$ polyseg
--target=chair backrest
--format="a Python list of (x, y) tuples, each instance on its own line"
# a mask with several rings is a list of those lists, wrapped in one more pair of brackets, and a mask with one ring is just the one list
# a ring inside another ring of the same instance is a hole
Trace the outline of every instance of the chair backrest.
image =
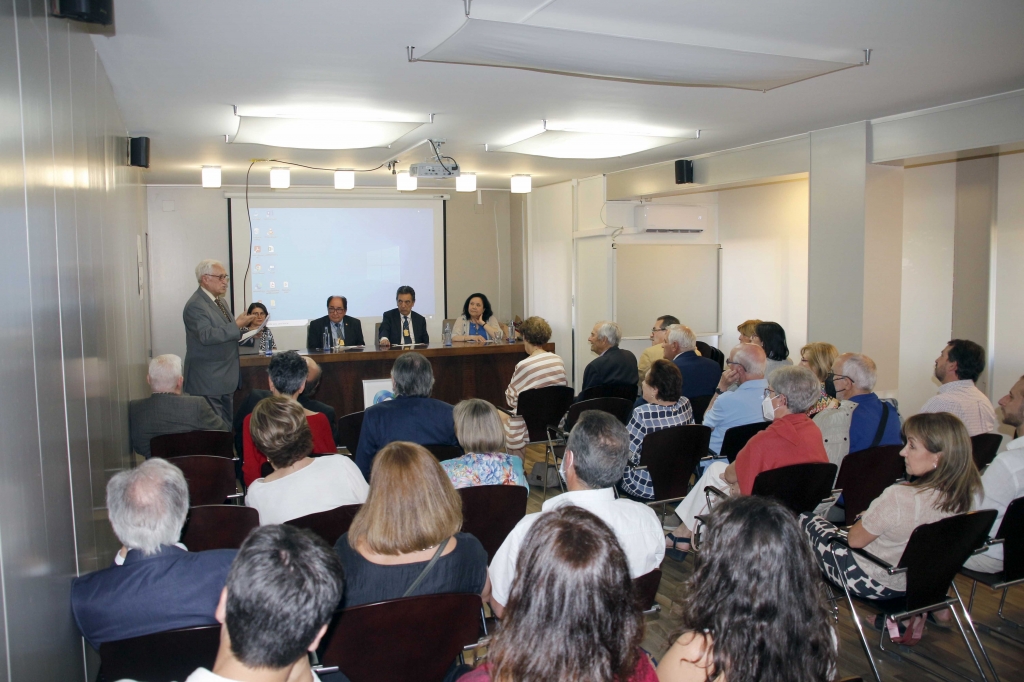
[(611, 397), (616, 397), (628, 400), (632, 404), (636, 400), (638, 393), (638, 388), (636, 384), (612, 384), (608, 385), (593, 386), (581, 392), (577, 398), (577, 402), (598, 398)]
[(700, 352), (701, 356), (711, 359), (720, 365), (724, 370), (725, 362), (725, 356), (724, 352), (702, 341), (697, 341), (696, 344), (697, 350)]
[(679, 498), (687, 495), (690, 480), (701, 458), (706, 455), (711, 435), (711, 428), (700, 425), (679, 425), (648, 433), (643, 439), (640, 464), (646, 466), (652, 480), (655, 500)]
[(984, 469), (995, 457), (1001, 444), (1003, 436), (998, 433), (988, 433), (984, 434), (979, 434), (971, 437), (973, 459), (979, 471)]
[(259, 526), (259, 514), (256, 509), (237, 505), (218, 505), (191, 506), (180, 540), (190, 551), (195, 552), (216, 549), (238, 549), (251, 531)]
[(99, 649), (101, 660), (99, 679), (110, 680), (130, 679), (151, 682), (179, 682), (185, 679), (201, 666), (212, 670), (219, 649), (221, 626), (217, 624), (166, 631), (127, 639), (103, 643)]
[(719, 453), (719, 456), (727, 458), (730, 463), (733, 462), (738, 454), (753, 436), (769, 427), (772, 422), (762, 421), (730, 428), (726, 430)]
[(583, 411), (592, 410), (603, 411), (613, 415), (624, 424), (628, 424), (633, 412), (633, 403), (626, 399), (614, 397), (606, 397), (604, 398), (594, 398), (573, 403), (569, 409), (564, 426), (566, 432), (570, 431)]
[(901, 557), (898, 566), (907, 568), (907, 609), (913, 610), (944, 601), (954, 578), (970, 555), (985, 542), (997, 515), (996, 510), (983, 510), (964, 514), (954, 515), (930, 524), (924, 524), (915, 528)]
[(323, 666), (336, 666), (352, 682), (406, 682), (413, 679), (428, 682), (440, 682), (465, 645), (476, 642), (479, 636), (481, 601), (478, 594), (440, 594), (405, 598), (344, 609), (335, 615), (318, 653)]
[(422, 446), (433, 454), (438, 461), (444, 461), (460, 457), (465, 454), (462, 448), (458, 446), (435, 444), (427, 444)]
[(364, 414), (363, 410), (339, 417), (336, 423), (337, 441), (340, 445), (345, 447), (352, 455), (355, 455), (360, 436)]
[(773, 497), (780, 501), (795, 514), (812, 511), (830, 494), (838, 467), (831, 463), (808, 463), (788, 466), (762, 472), (756, 477), (753, 485), (752, 494)]
[(838, 476), (834, 486), (843, 490), (843, 494), (846, 518), (849, 522), (868, 508), (873, 500), (905, 474), (905, 462), (899, 454), (903, 446), (899, 445), (890, 445), (871, 448), (846, 455), (841, 462)]
[(151, 439), (150, 443), (151, 455), (165, 459), (175, 457), (190, 455), (204, 455), (221, 457), (232, 459), (234, 455), (232, 433), (224, 431), (192, 431), (182, 433), (161, 435)]
[(548, 426), (555, 427), (569, 408), (573, 398), (573, 388), (566, 386), (549, 386), (540, 388), (527, 390), (520, 393), (517, 406), (517, 413), (523, 418), (528, 430), (530, 442), (546, 441), (548, 438), (546, 430)]
[(662, 573), (660, 568), (655, 568), (650, 572), (640, 576), (632, 580), (635, 592), (640, 608), (644, 610), (650, 609), (655, 602), (662, 577)]
[(380, 322), (374, 324), (374, 335), (373, 340), (374, 338), (374, 344), (376, 344), (380, 337), (379, 331), (381, 324)]
[(482, 544), (488, 555), (488, 564), (516, 524), (525, 516), (528, 492), (525, 487), (518, 485), (488, 485), (461, 488), (457, 489), (462, 501), (463, 524), (462, 531), (473, 534)]
[(221, 457), (202, 455), (168, 457), (168, 461), (181, 469), (188, 484), (191, 506), (216, 505), (224, 503), (228, 496), (236, 493), (235, 461)]
[(362, 506), (361, 504), (354, 504), (341, 506), (330, 510), (311, 514), (286, 521), (288, 525), (311, 530), (326, 541), (332, 548), (339, 538), (348, 531), (355, 516)]
[(1024, 579), (1024, 496), (1011, 501), (1006, 510), (995, 537), (1004, 539), (1003, 550), (1004, 557), (1003, 566), (1004, 580), (1009, 581)]
[(453, 329), (457, 318), (447, 318), (443, 320), (441, 328), (443, 331), (445, 325), (449, 325)]
[(691, 406), (695, 423), (702, 424), (704, 415), (714, 395), (708, 395), (706, 396), (696, 396), (689, 399)]

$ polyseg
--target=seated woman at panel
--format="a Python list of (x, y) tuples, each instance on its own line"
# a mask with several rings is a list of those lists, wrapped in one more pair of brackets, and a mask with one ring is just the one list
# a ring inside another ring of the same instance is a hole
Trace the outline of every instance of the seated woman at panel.
[(259, 402), (251, 413), (250, 428), (253, 441), (261, 452), (265, 453), (274, 470), (269, 476), (255, 480), (247, 490), (246, 505), (259, 511), (261, 525), (278, 524), (307, 515), (346, 505), (363, 503), (367, 497), (368, 486), (357, 466), (347, 457), (340, 455), (327, 455), (315, 458), (309, 456), (313, 449), (313, 437), (302, 406), (290, 398), (279, 396), (271, 396)]
[(544, 350), (542, 346), (550, 339), (552, 332), (551, 328), (543, 318), (533, 316), (524, 321), (520, 327), (528, 357), (517, 364), (505, 394), (507, 403), (512, 413), (511, 416), (501, 413), (505, 426), (508, 451), (523, 460), (529, 439), (525, 420), (516, 414), (519, 396), (523, 391), (551, 386), (567, 386), (564, 364), (561, 357), (551, 352)]
[[(245, 347), (257, 347), (260, 353), (264, 353), (270, 350), (277, 350), (277, 344), (269, 327), (265, 327), (258, 333), (238, 345)], [(266, 321), (269, 315), (266, 307), (262, 303), (256, 302), (252, 302), (247, 310), (247, 314), (255, 316), (252, 324), (252, 328), (257, 328)], [(250, 330), (250, 327), (245, 327), (240, 330), (243, 335)]]
[(656, 682), (657, 678), (646, 654), (639, 647), (644, 635), (643, 614), (632, 588), (627, 560), (613, 532), (603, 521), (580, 507), (569, 505), (541, 514), (526, 535), (502, 623), (489, 648), (487, 662), (459, 680), (466, 682), (517, 682), (523, 680), (585, 680), (589, 682)]
[[(952, 515), (965, 513), (974, 508), (982, 492), (981, 479), (972, 458), (971, 442), (962, 421), (948, 413), (921, 413), (909, 418), (902, 429), (908, 442), (900, 454), (904, 457), (907, 475), (917, 477), (913, 482), (898, 483), (886, 489), (849, 529), (848, 540), (850, 547), (861, 548), (893, 565), (897, 565), (914, 529), (921, 525), (935, 522)], [(885, 569), (849, 551), (840, 544), (829, 544), (837, 531), (834, 525), (819, 516), (803, 514), (800, 519), (821, 567), (832, 582), (840, 586), (844, 578), (851, 593), (866, 599), (887, 599), (900, 596), (906, 592), (906, 574), (889, 575)], [(838, 575), (836, 561), (845, 568), (845, 576)]]
[(689, 399), (681, 395), (683, 379), (679, 368), (671, 361), (659, 359), (652, 364), (642, 385), (643, 397), (646, 403), (634, 408), (632, 416), (627, 426), (630, 438), (630, 454), (626, 470), (620, 484), (621, 490), (631, 496), (643, 499), (654, 499), (654, 489), (648, 470), (634, 468), (640, 464), (644, 437), (648, 434), (670, 427), (695, 423)]
[(835, 395), (835, 388), (832, 384), (832, 367), (839, 354), (838, 350), (833, 344), (822, 342), (814, 342), (803, 346), (800, 351), (800, 365), (811, 370), (821, 383), (821, 393), (817, 403), (807, 412), (808, 416), (812, 417), (823, 410), (838, 407), (840, 402)]
[(483, 342), (500, 338), (502, 334), (502, 328), (494, 315), (489, 301), (483, 293), (474, 293), (468, 297), (464, 304), (463, 313), (455, 323), (452, 330), (452, 341)]
[(460, 457), (440, 462), (455, 488), (487, 485), (521, 485), (530, 490), (524, 473), (522, 460), (505, 452), (506, 447), (504, 429), (496, 408), (486, 401), (478, 399), (460, 401), (453, 409), (454, 429), (460, 445), (466, 454)]
[(739, 497), (724, 502), (711, 513), (702, 533), (703, 541), (693, 574), (683, 587), (684, 597), (672, 612), (681, 618), (681, 631), (669, 638), (672, 643), (658, 665), (659, 682), (827, 682), (836, 676), (837, 641), (821, 589), (820, 578), (809, 547), (791, 513), (777, 502), (765, 497)]
[(760, 346), (764, 349), (767, 359), (764, 378), (768, 379), (775, 370), (783, 366), (790, 366), (794, 364), (789, 355), (785, 331), (782, 326), (775, 322), (760, 322), (755, 329), (755, 333), (750, 342)]
[[(429, 451), (417, 444), (398, 441), (389, 444), (379, 451), (373, 461), (368, 498), (353, 520), (349, 531), (340, 537), (335, 546), (345, 569), (346, 585), (342, 608), (412, 596), (446, 593), (474, 593), (489, 597), (490, 585), (487, 575), (487, 552), (473, 535), (459, 532), (462, 524), (461, 499), (438, 462)], [(440, 554), (439, 560), (426, 572), (427, 565), (435, 554)], [(420, 584), (409, 590), (420, 577)]]
[(745, 321), (737, 326), (737, 330), (739, 334), (739, 343), (743, 344), (748, 343), (753, 343), (752, 339), (756, 334), (756, 328), (762, 321), (758, 319), (751, 319)]

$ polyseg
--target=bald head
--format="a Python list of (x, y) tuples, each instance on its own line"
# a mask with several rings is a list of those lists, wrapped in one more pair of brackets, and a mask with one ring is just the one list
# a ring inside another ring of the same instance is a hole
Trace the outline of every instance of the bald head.
[(730, 356), (730, 360), (736, 370), (740, 370), (744, 378), (739, 383), (750, 380), (763, 379), (767, 358), (762, 347), (751, 344), (741, 344), (732, 349)]

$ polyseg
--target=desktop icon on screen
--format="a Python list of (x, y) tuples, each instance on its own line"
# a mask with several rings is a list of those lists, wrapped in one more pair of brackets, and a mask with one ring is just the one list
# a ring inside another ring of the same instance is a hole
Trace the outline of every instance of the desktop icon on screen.
[(261, 246), (259, 245), (254, 245), (253, 250), (254, 253), (261, 253)]
[(253, 235), (258, 236), (260, 232), (259, 228), (257, 227), (253, 227)]
[(270, 281), (269, 284), (269, 289), (273, 290), (276, 289), (276, 284), (274, 281)]
[(274, 273), (275, 269), (275, 265), (271, 264), (270, 266), (269, 264), (268, 270), (270, 273)]
[(260, 264), (256, 264), (255, 267), (255, 272), (257, 273), (261, 273), (262, 271), (262, 265)]
[(267, 251), (268, 249), (268, 253), (274, 253), (274, 247), (273, 245), (269, 245)]
[(289, 285), (288, 281), (284, 281), (282, 287), (284, 291), (288, 291), (289, 287)]
[(274, 231), (272, 228), (268, 228), (267, 232), (267, 236), (269, 237), (273, 237), (274, 235)]

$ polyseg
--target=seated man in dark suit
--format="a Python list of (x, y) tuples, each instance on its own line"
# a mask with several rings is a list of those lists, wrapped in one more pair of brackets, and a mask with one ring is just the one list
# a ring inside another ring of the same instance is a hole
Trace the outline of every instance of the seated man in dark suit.
[(429, 344), (429, 338), (424, 317), (412, 311), (415, 301), (415, 290), (409, 286), (402, 286), (397, 289), (396, 299), (397, 307), (384, 313), (378, 334), (380, 347), (385, 350), (392, 345)]
[(690, 328), (681, 324), (669, 326), (667, 339), (664, 349), (664, 358), (670, 360), (680, 369), (683, 379), (682, 395), (689, 399), (701, 396), (709, 396), (714, 394), (722, 375), (722, 367), (712, 359), (696, 355), (696, 336)]
[(130, 440), (134, 451), (148, 459), (151, 455), (150, 440), (156, 436), (202, 430), (227, 431), (231, 428), (211, 407), (206, 398), (183, 394), (182, 359), (174, 354), (164, 354), (151, 360), (147, 379), (153, 394), (148, 398), (129, 401)]
[(123, 546), (113, 566), (76, 578), (71, 585), (71, 606), (76, 623), (89, 644), (97, 649), (103, 643), (179, 628), (216, 624), (215, 612), (235, 551), (219, 550), (191, 553), (177, 542), (187, 515), (189, 504), (188, 487), (181, 471), (166, 460), (154, 457), (136, 468), (116, 473), (107, 484), (106, 499), (110, 523)]
[(369, 480), (373, 460), (377, 452), (384, 446), (393, 441), (408, 441), (424, 445), (459, 445), (454, 429), (453, 410), (451, 405), (429, 397), (434, 381), (431, 365), (425, 357), (415, 352), (402, 353), (395, 362), (391, 372), (395, 398), (369, 407), (365, 411), (355, 461), (365, 478)]
[(328, 298), (327, 305), (328, 315), (311, 321), (308, 325), (306, 347), (310, 349), (319, 349), (323, 347), (323, 334), (325, 330), (329, 332), (331, 346), (360, 346), (364, 345), (361, 323), (358, 318), (347, 316), (347, 298), (343, 296), (333, 295)]
[(599, 357), (589, 363), (584, 372), (582, 391), (599, 386), (622, 386), (631, 385), (635, 387), (638, 374), (638, 365), (636, 357), (632, 352), (618, 348), (622, 332), (615, 322), (603, 321), (595, 325), (588, 339), (592, 352), (596, 353)]

